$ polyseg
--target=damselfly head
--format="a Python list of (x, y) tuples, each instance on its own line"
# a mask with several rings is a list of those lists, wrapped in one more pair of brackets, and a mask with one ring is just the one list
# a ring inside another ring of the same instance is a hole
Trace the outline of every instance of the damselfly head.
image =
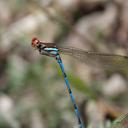
[(32, 40), (31, 44), (33, 48), (34, 47), (36, 49), (44, 49), (46, 47), (45, 43), (41, 42), (38, 38), (34, 37)]
[(36, 48), (40, 45), (40, 41), (35, 37), (33, 38), (31, 43), (32, 47)]

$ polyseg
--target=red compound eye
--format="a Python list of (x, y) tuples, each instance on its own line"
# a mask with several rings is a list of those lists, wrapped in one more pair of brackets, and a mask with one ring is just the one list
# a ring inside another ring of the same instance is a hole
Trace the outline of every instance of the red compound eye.
[(40, 41), (36, 38), (34, 37), (32, 40), (31, 45), (32, 43), (32, 47), (36, 47), (39, 43)]

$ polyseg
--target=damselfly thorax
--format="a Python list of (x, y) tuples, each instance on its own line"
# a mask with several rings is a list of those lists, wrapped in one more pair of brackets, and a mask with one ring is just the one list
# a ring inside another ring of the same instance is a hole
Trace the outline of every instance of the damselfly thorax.
[(32, 45), (34, 48), (39, 50), (40, 54), (45, 55), (52, 57), (56, 57), (57, 53), (58, 55), (59, 50), (54, 43), (47, 43), (39, 41), (37, 38), (33, 38), (32, 41)]

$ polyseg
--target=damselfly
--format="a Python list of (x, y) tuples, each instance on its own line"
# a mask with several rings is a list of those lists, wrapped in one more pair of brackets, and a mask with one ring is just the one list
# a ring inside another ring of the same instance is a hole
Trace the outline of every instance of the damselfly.
[(72, 102), (75, 110), (76, 115), (78, 119), (78, 121), (80, 128), (83, 128), (83, 125), (80, 116), (80, 112), (79, 114), (78, 108), (76, 104), (75, 99), (72, 92), (67, 76), (64, 69), (64, 64), (63, 66), (62, 60), (60, 56), (60, 53), (62, 53), (66, 54), (71, 55), (77, 59), (93, 65), (96, 66), (103, 66), (105, 68), (113, 68), (117, 66), (119, 68), (117, 69), (126, 68), (128, 65), (128, 57), (126, 56), (110, 54), (104, 54), (93, 52), (85, 51), (80, 49), (69, 47), (58, 47), (53, 43), (45, 43), (40, 41), (36, 38), (33, 38), (32, 41), (32, 46), (38, 50), (40, 54), (52, 57), (56, 59), (60, 67), (63, 74), (66, 85), (67, 88)]

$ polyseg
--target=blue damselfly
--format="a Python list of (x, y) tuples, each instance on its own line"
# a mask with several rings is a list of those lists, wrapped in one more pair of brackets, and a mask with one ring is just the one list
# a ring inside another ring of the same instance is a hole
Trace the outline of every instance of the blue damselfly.
[(45, 43), (40, 41), (36, 38), (33, 38), (32, 41), (32, 46), (37, 49), (38, 49), (40, 54), (52, 57), (56, 59), (61, 69), (62, 73), (63, 74), (67, 89), (74, 107), (75, 112), (78, 120), (79, 126), (79, 128), (83, 128), (85, 126), (83, 126), (79, 111), (78, 112), (78, 108), (76, 104), (75, 99), (72, 92), (67, 76), (64, 69), (64, 64), (63, 66), (62, 60), (60, 56), (60, 53), (67, 54), (72, 56), (79, 60), (80, 60), (93, 65), (96, 66), (98, 66), (106, 68), (113, 68), (118, 67), (116, 68), (120, 69), (124, 68), (128, 66), (128, 57), (126, 56), (111, 54), (101, 53), (85, 51), (83, 50), (71, 47), (57, 47), (56, 44), (52, 43)]

